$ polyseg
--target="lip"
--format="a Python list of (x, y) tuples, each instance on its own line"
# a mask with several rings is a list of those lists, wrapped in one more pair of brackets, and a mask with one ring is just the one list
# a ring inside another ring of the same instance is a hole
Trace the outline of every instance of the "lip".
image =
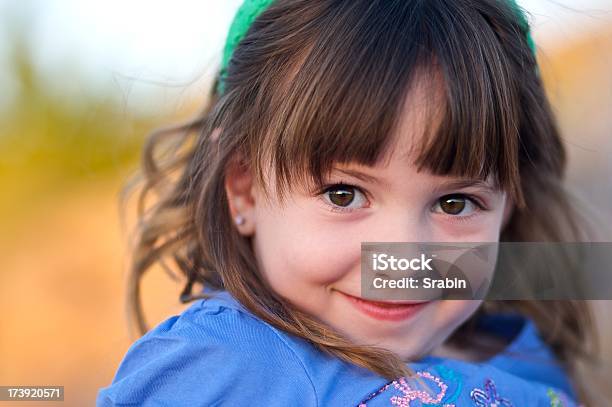
[(350, 301), (353, 306), (366, 315), (378, 320), (395, 321), (401, 321), (412, 317), (426, 306), (431, 301), (373, 301), (367, 300), (338, 291), (341, 294)]

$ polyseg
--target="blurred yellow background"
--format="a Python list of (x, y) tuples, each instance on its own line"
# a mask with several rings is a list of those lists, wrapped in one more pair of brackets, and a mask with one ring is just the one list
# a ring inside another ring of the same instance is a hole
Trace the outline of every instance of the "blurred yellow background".
[[(98, 387), (109, 384), (121, 359), (134, 338), (129, 335), (125, 316), (124, 285), (126, 269), (127, 232), (120, 223), (118, 213), (119, 190), (138, 164), (139, 150), (146, 133), (157, 126), (176, 121), (193, 113), (202, 103), (203, 85), (192, 83), (169, 87), (178, 90), (179, 98), (168, 98), (163, 84), (146, 95), (159, 95), (159, 106), (147, 109), (131, 106), (148, 98), (130, 95), (131, 81), (114, 87), (94, 86), (79, 72), (78, 53), (67, 59), (56, 58), (51, 73), (37, 61), (36, 49), (41, 46), (42, 37), (33, 40), (29, 34), (36, 15), (35, 6), (19, 13), (10, 11), (23, 6), (16, 2), (2, 7), (3, 35), (1, 80), (9, 81), (13, 91), (0, 106), (0, 231), (0, 302), (3, 311), (0, 320), (0, 385), (64, 385), (66, 405), (93, 405)], [(575, 36), (570, 28), (555, 39), (555, 33), (534, 26), (543, 77), (560, 122), (570, 155), (569, 181), (575, 190), (599, 215), (601, 225), (612, 224), (612, 27), (607, 14), (587, 14), (586, 24)], [(181, 285), (167, 277), (160, 269), (145, 277), (144, 294), (149, 322), (156, 323), (182, 309), (178, 296)], [(238, 2), (209, 2), (209, 7), (219, 7), (223, 14), (211, 52), (220, 51), (226, 27)], [(602, 317), (602, 332), (608, 343), (612, 343), (610, 318)], [(612, 308), (609, 303), (599, 302), (597, 306), (602, 316)], [(607, 346), (608, 361), (612, 353)]]

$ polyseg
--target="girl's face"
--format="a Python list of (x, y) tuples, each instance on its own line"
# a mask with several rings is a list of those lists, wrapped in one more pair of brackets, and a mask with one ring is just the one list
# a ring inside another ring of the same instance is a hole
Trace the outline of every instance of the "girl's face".
[[(475, 311), (481, 301), (455, 300), (441, 300), (429, 302), (417, 309), (410, 317), (399, 319), (382, 319), (373, 316), (356, 303), (354, 297), (361, 297), (361, 242), (497, 242), (510, 207), (504, 192), (494, 188), (492, 183), (465, 184), (463, 179), (417, 172), (410, 146), (422, 136), (426, 118), (419, 103), (407, 103), (393, 146), (384, 160), (372, 167), (351, 164), (337, 165), (327, 180), (327, 189), (320, 195), (297, 187), (284, 204), (266, 200), (258, 186), (251, 183), (250, 173), (229, 172), (226, 185), (232, 215), (243, 215), (245, 221), (235, 226), (244, 235), (251, 237), (259, 269), (273, 290), (295, 306), (336, 329), (356, 343), (381, 346), (395, 352), (406, 360), (427, 354), (442, 344), (451, 333)], [(425, 100), (425, 87), (418, 87), (409, 94), (411, 101)], [(270, 180), (270, 195), (274, 198), (274, 181)]]

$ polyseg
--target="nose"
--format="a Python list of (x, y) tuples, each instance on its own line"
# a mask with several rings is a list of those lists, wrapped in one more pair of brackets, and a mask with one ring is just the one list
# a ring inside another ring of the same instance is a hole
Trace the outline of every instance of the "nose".
[(429, 242), (432, 236), (430, 228), (425, 220), (414, 211), (407, 210), (404, 208), (401, 210), (394, 211), (388, 213), (380, 222), (381, 227), (371, 233), (372, 242)]

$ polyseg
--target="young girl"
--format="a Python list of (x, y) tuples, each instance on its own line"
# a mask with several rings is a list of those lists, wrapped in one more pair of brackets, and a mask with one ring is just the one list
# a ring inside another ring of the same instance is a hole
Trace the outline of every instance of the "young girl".
[[(152, 266), (171, 258), (187, 280), (181, 300), (195, 301), (191, 307), (147, 332), (130, 347), (111, 385), (99, 391), (97, 405), (284, 406), (569, 406), (588, 402), (588, 390), (577, 374), (577, 362), (587, 358), (594, 332), (587, 304), (577, 301), (506, 301), (446, 300), (413, 302), (369, 301), (360, 296), (360, 242), (434, 242), (575, 241), (582, 237), (577, 216), (562, 183), (566, 155), (540, 79), (525, 17), (511, 0), (291, 0), (245, 1), (231, 27), (221, 69), (204, 114), (189, 123), (154, 133), (144, 152), (145, 185), (140, 196), (141, 219), (129, 289), (130, 300), (141, 331), (147, 331), (139, 301), (139, 278)], [(156, 157), (160, 143), (171, 143), (164, 159)], [(151, 207), (144, 204), (151, 191), (158, 197)]]

